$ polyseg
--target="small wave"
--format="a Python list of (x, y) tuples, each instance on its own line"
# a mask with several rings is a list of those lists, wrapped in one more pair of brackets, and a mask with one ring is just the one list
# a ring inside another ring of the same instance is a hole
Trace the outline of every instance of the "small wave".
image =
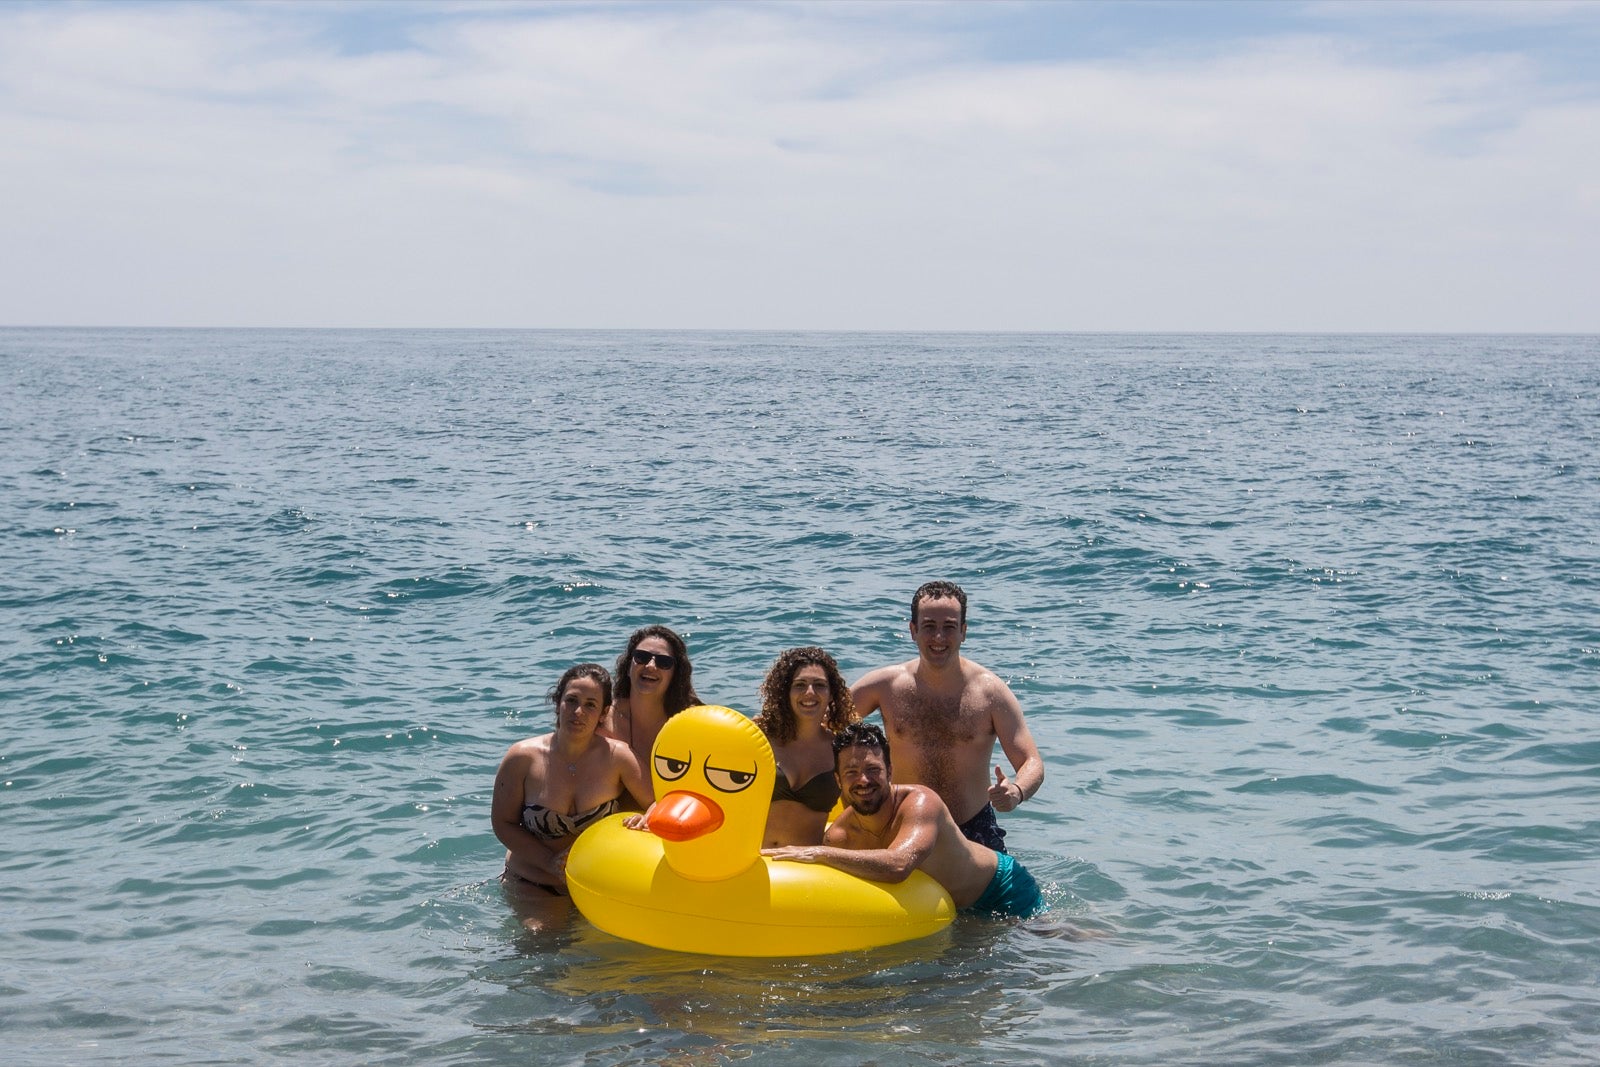
[(1278, 776), (1257, 779), (1237, 786), (1230, 787), (1233, 792), (1252, 794), (1304, 794), (1316, 796), (1337, 796), (1357, 794), (1394, 795), (1401, 792), (1395, 788), (1375, 785), (1339, 775), (1325, 774), (1314, 775)]
[(1525, 760), (1556, 766), (1590, 768), (1600, 770), (1600, 740), (1570, 743), (1533, 745), (1519, 750), (1506, 758), (1510, 761)]
[(201, 643), (209, 640), (205, 635), (175, 627), (160, 627), (150, 624), (131, 620), (119, 626), (116, 631), (119, 637), (131, 639), (151, 639), (181, 645)]
[(420, 600), (438, 600), (481, 595), (492, 590), (492, 585), (471, 572), (457, 571), (438, 576), (419, 576), (395, 580), (385, 583), (381, 587), (388, 596)]

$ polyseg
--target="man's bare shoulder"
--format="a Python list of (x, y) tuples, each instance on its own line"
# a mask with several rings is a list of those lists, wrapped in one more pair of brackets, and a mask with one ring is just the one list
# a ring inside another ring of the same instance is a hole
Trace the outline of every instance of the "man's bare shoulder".
[(915, 783), (896, 783), (896, 789), (902, 790), (899, 807), (896, 813), (902, 816), (911, 815), (920, 818), (937, 818), (939, 812), (946, 810), (943, 801), (934, 790), (924, 785)]
[(869, 671), (851, 687), (852, 698), (860, 714), (865, 715), (887, 708), (893, 714), (900, 695), (914, 687), (915, 681), (911, 669), (915, 664), (915, 660), (908, 663), (892, 664)]
[(880, 688), (891, 685), (899, 679), (910, 676), (917, 660), (910, 660), (873, 669), (861, 677), (852, 688), (856, 689), (871, 688)]
[(1014, 701), (1014, 695), (1005, 681), (1000, 678), (995, 672), (977, 662), (963, 657), (962, 668), (967, 689), (979, 696), (987, 703), (995, 701)]

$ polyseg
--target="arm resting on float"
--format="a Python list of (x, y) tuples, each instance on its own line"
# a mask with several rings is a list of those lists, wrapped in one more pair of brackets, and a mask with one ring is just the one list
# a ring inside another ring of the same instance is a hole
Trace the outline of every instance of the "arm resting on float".
[[(763, 854), (773, 859), (824, 864), (861, 878), (881, 882), (901, 883), (928, 858), (937, 840), (937, 823), (925, 797), (934, 797), (930, 791), (926, 795), (914, 794), (902, 804), (896, 836), (887, 847), (879, 849), (855, 849), (826, 844), (815, 846), (787, 846), (762, 850)], [(841, 841), (846, 837), (837, 825), (827, 830), (826, 841)]]
[(822, 864), (871, 881), (894, 883), (902, 882), (917, 868), (914, 862), (909, 863), (893, 849), (855, 850), (824, 845), (812, 846), (786, 846), (763, 849), (762, 854), (775, 860)]

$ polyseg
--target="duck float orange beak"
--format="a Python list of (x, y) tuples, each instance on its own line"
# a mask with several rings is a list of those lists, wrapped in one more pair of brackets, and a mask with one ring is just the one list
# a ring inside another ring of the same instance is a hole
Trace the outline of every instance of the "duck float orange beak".
[(691, 792), (675, 791), (658, 801), (652, 809), (648, 822), (649, 831), (666, 840), (676, 842), (688, 841), (719, 830), (725, 821), (724, 811), (713, 800)]
[(956, 911), (943, 887), (919, 870), (901, 883), (874, 883), (819, 864), (775, 863), (759, 854), (777, 770), (768, 740), (748, 718), (726, 707), (698, 706), (678, 713), (663, 726), (652, 753), (651, 774), (656, 798), (645, 832), (625, 828), (622, 813), (590, 825), (570, 848), (566, 872), (570, 896), (586, 919), (607, 933), (662, 949), (720, 955), (791, 957), (855, 950), (928, 936), (949, 924)]

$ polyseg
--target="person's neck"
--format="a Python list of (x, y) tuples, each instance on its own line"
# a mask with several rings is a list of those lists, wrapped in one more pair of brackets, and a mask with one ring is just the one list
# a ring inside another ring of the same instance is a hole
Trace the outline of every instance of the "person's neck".
[(890, 785), (887, 799), (874, 815), (867, 816), (852, 807), (852, 811), (858, 827), (881, 842), (893, 823), (894, 814), (898, 805), (898, 796), (895, 787)]
[(573, 761), (587, 749), (593, 734), (592, 729), (581, 734), (557, 727), (552, 743), (552, 751), (569, 762)]
[(960, 686), (963, 679), (962, 660), (959, 654), (951, 658), (948, 664), (942, 666), (933, 664), (919, 654), (916, 671), (917, 681), (933, 688), (954, 688)]
[(821, 721), (814, 721), (796, 717), (796, 727), (795, 740), (799, 742), (811, 742), (831, 740), (831, 734)]

